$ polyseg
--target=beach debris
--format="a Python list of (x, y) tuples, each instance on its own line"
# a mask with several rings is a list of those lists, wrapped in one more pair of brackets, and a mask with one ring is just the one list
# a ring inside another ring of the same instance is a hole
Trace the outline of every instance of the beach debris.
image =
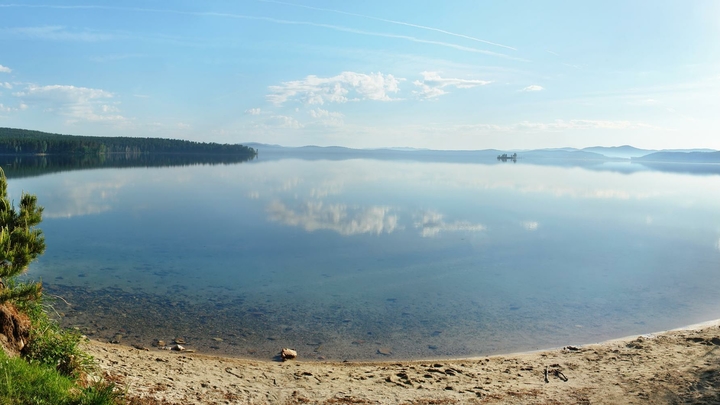
[(185, 344), (186, 344), (186, 342), (182, 337), (178, 337), (174, 339), (174, 343), (178, 345)]
[(235, 373), (233, 371), (230, 367), (226, 367), (224, 371), (238, 378), (243, 378), (243, 376)]
[[(558, 378), (564, 382), (568, 382), (568, 378), (562, 373), (562, 371), (558, 368), (549, 369), (546, 365), (544, 372), (544, 377), (545, 383), (549, 383), (549, 378), (547, 376), (552, 375)], [(559, 367), (559, 364), (554, 364), (550, 366), (553, 367)]]
[(149, 351), (149, 348), (143, 346), (138, 344), (133, 344), (132, 347), (138, 350), (145, 351)]
[(283, 348), (280, 353), (280, 355), (283, 361), (291, 360), (296, 358), (298, 353), (294, 350), (289, 348)]
[(170, 349), (170, 350), (177, 351), (185, 351), (185, 348), (182, 346), (178, 344), (171, 346)]
[(562, 349), (569, 351), (580, 351), (581, 349), (575, 346), (566, 346)]
[(562, 381), (567, 382), (568, 380), (568, 379), (559, 369), (556, 369), (552, 370), (553, 375), (554, 375), (562, 380)]

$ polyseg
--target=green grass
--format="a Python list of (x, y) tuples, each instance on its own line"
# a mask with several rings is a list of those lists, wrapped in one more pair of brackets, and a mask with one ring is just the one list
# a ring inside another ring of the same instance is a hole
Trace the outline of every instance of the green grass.
[(83, 388), (70, 378), (63, 375), (54, 368), (41, 364), (32, 364), (21, 358), (10, 358), (0, 349), (0, 403), (10, 405), (109, 405), (116, 404), (112, 386), (99, 384), (88, 388)]
[[(22, 357), (12, 358), (8, 356), (0, 348), (0, 404), (6, 405), (121, 405), (120, 395), (115, 392), (113, 383), (98, 382), (88, 386), (82, 383), (87, 375), (93, 372), (94, 365), (92, 357), (81, 350), (79, 345), (82, 339), (79, 333), (61, 328), (58, 323), (48, 316), (46, 309), (51, 308), (50, 304), (42, 299), (33, 300), (15, 300), (14, 304), (20, 312), (27, 314), (30, 319), (31, 324), (29, 341), (23, 351)], [(15, 283), (9, 283), (12, 289)]]
[(19, 310), (28, 315), (31, 321), (30, 339), (22, 357), (32, 364), (42, 364), (55, 367), (61, 374), (76, 379), (81, 378), (93, 368), (93, 359), (78, 347), (82, 339), (81, 335), (76, 331), (62, 329), (58, 323), (49, 317), (46, 310), (49, 305), (43, 299), (35, 300), (20, 301), (16, 303)]

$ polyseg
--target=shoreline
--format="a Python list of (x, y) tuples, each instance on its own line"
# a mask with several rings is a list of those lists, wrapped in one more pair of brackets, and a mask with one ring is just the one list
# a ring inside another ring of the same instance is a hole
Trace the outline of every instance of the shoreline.
[(339, 403), (385, 404), (476, 403), (670, 403), (679, 399), (708, 404), (720, 402), (720, 318), (675, 329), (638, 336), (632, 336), (579, 346), (468, 358), (409, 360), (392, 359), (377, 361), (304, 361), (301, 353), (299, 359), (284, 362), (162, 350), (139, 350), (131, 347), (90, 340), (85, 347), (97, 360), (100, 371), (132, 397), (149, 397), (167, 404), (246, 403), (260, 404)]

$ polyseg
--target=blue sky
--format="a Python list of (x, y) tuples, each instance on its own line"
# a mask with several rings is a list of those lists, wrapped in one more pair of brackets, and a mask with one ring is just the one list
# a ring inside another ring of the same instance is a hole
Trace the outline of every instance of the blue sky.
[(442, 149), (526, 148), (631, 144), (643, 148), (720, 148), (720, 1), (713, 1), (418, 1), (214, 1), (32, 2), (16, 3), (0, 0), (0, 125), (82, 135), (164, 137), (229, 143), (258, 142), (287, 145), (338, 145), (364, 148), (401, 146)]

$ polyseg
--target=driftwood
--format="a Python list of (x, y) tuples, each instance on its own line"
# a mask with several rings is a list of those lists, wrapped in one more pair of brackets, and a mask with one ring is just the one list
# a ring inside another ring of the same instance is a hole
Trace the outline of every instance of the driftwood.
[(568, 380), (568, 379), (559, 369), (556, 369), (552, 370), (553, 375), (554, 375), (562, 380), (562, 381), (567, 382)]
[[(544, 374), (544, 379), (545, 383), (549, 383), (549, 378), (547, 377), (551, 374), (562, 380), (563, 382), (567, 382), (568, 378), (564, 375), (560, 369), (554, 368), (555, 369), (550, 369), (547, 367), (545, 367)], [(557, 365), (552, 365), (555, 366)]]

